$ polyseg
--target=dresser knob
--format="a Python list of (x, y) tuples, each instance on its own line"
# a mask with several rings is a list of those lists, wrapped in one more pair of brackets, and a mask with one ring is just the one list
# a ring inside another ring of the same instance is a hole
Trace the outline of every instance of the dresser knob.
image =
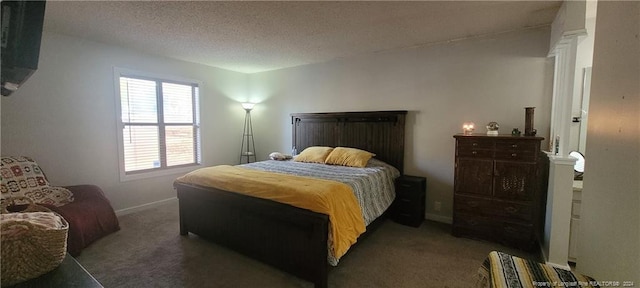
[(516, 148), (519, 146), (516, 144), (512, 144), (511, 147)]
[(475, 155), (477, 154), (477, 151), (472, 151), (472, 154)]
[(517, 154), (516, 153), (512, 153), (511, 156), (513, 157), (517, 157)]
[(478, 146), (478, 143), (473, 143), (472, 146)]

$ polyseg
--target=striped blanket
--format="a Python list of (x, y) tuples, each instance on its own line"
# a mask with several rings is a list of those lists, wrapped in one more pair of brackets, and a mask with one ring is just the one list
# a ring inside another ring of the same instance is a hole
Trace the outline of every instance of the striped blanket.
[(240, 166), (253, 169), (308, 177), (312, 177), (340, 182), (348, 185), (352, 188), (361, 208), (366, 225), (368, 225), (387, 210), (395, 198), (394, 179), (398, 177), (400, 173), (397, 169), (390, 165), (376, 159), (370, 159), (366, 167), (362, 168), (349, 167), (314, 163), (309, 163), (290, 161), (279, 161), (269, 160), (240, 165)]
[(600, 287), (598, 282), (590, 277), (575, 273), (571, 271), (545, 264), (538, 263), (534, 261), (524, 259), (500, 252), (492, 251), (484, 261), (481, 267), (478, 271), (478, 277), (476, 287), (489, 288), (528, 288), (551, 287)]

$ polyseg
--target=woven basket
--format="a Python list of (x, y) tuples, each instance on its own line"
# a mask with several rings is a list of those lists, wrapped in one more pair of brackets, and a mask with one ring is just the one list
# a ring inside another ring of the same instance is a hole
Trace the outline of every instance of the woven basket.
[[(66, 248), (68, 231), (69, 225), (64, 218), (53, 212), (45, 207), (35, 204), (29, 199), (20, 199), (29, 203), (26, 209), (18, 213), (31, 212), (45, 212), (52, 213), (62, 221), (62, 228), (58, 229), (45, 229), (38, 225), (25, 221), (8, 220), (0, 222), (1, 254), (1, 281), (2, 287), (9, 286), (37, 277), (54, 269), (60, 265), (66, 255)], [(7, 208), (7, 202), (1, 206), (1, 213), (8, 213)]]

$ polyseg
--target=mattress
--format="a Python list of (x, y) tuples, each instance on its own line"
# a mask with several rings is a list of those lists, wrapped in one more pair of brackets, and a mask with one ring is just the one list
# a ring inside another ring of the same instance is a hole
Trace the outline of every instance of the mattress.
[(269, 160), (240, 165), (240, 166), (253, 169), (289, 174), (300, 176), (313, 177), (345, 183), (352, 188), (361, 208), (363, 217), (365, 221), (365, 225), (368, 225), (385, 212), (389, 207), (395, 198), (394, 180), (400, 176), (400, 172), (394, 167), (382, 161), (375, 159), (371, 159), (366, 167), (361, 168), (291, 161), (281, 161)]

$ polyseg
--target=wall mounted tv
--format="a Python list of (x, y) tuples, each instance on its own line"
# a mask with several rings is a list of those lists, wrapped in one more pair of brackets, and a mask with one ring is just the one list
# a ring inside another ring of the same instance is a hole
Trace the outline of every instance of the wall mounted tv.
[(7, 96), (16, 90), (35, 72), (38, 67), (39, 55), (45, 9), (45, 1), (2, 1), (1, 4), (1, 63), (1, 95)]

